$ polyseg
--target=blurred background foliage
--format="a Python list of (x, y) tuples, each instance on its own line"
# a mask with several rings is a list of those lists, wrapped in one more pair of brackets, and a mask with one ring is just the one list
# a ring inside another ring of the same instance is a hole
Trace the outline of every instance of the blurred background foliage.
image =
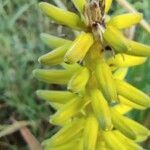
[[(23, 120), (32, 121), (33, 123), (32, 127), (29, 128), (32, 134), (41, 142), (45, 138), (49, 137), (54, 131), (53, 126), (49, 125), (48, 121), (49, 119), (49, 115), (54, 112), (47, 103), (37, 98), (35, 94), (35, 90), (42, 88), (54, 88), (52, 89), (61, 88), (54, 85), (51, 87), (38, 81), (32, 77), (32, 70), (36, 68), (41, 67), (38, 63), (37, 60), (39, 56), (49, 51), (50, 49), (44, 45), (41, 41), (39, 36), (41, 32), (51, 33), (55, 35), (69, 33), (68, 39), (73, 35), (71, 31), (63, 27), (57, 25), (42, 14), (38, 7), (38, 0), (0, 0), (0, 127), (8, 125), (12, 123), (12, 118), (18, 120)], [(150, 95), (150, 62), (149, 59), (146, 63), (140, 66), (131, 68), (127, 77), (128, 81), (145, 92)], [(1, 138), (0, 139), (0, 150), (18, 150), (24, 150), (28, 149), (26, 144), (18, 131), (14, 133)], [(133, 7), (144, 14), (144, 18), (150, 23), (150, 0), (129, 0)], [(150, 110), (146, 110), (142, 112), (136, 111), (132, 111), (129, 115), (143, 124), (149, 128), (150, 128)], [(134, 39), (143, 43), (150, 44), (150, 34), (146, 32), (143, 28), (138, 25), (136, 28), (135, 37)], [(109, 15), (115, 15), (120, 14), (127, 11), (120, 6), (114, 1), (114, 2)], [(72, 4), (71, 4), (70, 0), (61, 0), (67, 5), (70, 10), (76, 11)], [(145, 149), (150, 149), (150, 141), (149, 138), (144, 144)], [(51, 0), (47, 0), (47, 2), (54, 2)]]

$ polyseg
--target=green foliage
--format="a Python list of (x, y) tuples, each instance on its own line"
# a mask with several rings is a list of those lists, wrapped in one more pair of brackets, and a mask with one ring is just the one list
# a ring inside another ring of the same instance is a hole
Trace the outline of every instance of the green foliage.
[[(49, 117), (50, 109), (46, 103), (36, 98), (34, 93), (37, 87), (43, 87), (43, 84), (42, 84), (32, 77), (32, 70), (38, 67), (37, 59), (41, 55), (42, 51), (46, 49), (42, 43), (39, 37), (40, 33), (45, 31), (49, 31), (51, 26), (47, 20), (48, 19), (43, 17), (38, 7), (37, 0), (20, 0), (22, 1), (14, 0), (0, 0), (0, 18), (1, 22), (0, 29), (0, 124), (6, 124), (10, 123), (10, 119), (13, 115), (17, 120), (32, 120), (36, 122), (36, 126), (32, 128), (33, 133), (41, 140), (44, 138), (41, 136), (46, 136), (47, 129), (47, 125), (44, 127), (43, 124), (48, 121)], [(8, 146), (9, 142), (9, 136), (8, 141), (4, 140), (4, 144), (6, 141)], [(2, 146), (3, 148), (3, 144), (0, 144), (0, 150)], [(44, 128), (40, 130), (40, 126)], [(16, 144), (14, 142), (11, 147)]]

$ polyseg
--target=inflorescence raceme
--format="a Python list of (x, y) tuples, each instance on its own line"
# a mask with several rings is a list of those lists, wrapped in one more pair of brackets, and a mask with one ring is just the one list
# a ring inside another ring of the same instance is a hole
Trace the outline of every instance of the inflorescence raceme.
[(113, 0), (92, 0), (88, 2), (85, 0), (72, 0), (72, 2), (79, 12), (80, 16), (72, 12), (54, 6), (45, 2), (41, 2), (39, 5), (42, 11), (49, 17), (59, 24), (70, 27), (74, 30), (78, 30), (80, 34), (76, 36), (74, 41), (42, 33), (41, 36), (42, 40), (54, 50), (40, 57), (38, 62), (50, 66), (60, 65), (59, 69), (52, 69), (48, 70), (42, 69), (37, 69), (33, 71), (33, 75), (40, 80), (49, 83), (54, 84), (67, 85), (67, 91), (43, 90), (38, 90), (37, 95), (41, 98), (48, 101), (53, 108), (56, 109), (56, 113), (50, 117), (50, 123), (61, 127), (61, 129), (53, 136), (49, 139), (45, 140), (43, 144), (45, 150), (69, 150), (73, 149), (78, 150), (142, 150), (143, 148), (138, 144), (147, 139), (150, 134), (149, 130), (135, 121), (127, 117), (125, 114), (131, 110), (134, 109), (144, 110), (150, 106), (150, 97), (128, 83), (124, 80), (129, 68), (144, 63), (150, 55), (150, 46), (133, 41), (127, 38), (123, 33), (123, 29), (127, 28), (140, 22), (142, 18), (142, 14), (138, 13), (128, 13), (121, 15), (110, 17), (107, 14)]

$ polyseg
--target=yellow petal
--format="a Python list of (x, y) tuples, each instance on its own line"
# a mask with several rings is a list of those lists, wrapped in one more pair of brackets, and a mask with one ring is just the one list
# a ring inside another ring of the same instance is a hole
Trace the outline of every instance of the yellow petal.
[(140, 57), (134, 56), (123, 54), (118, 54), (108, 59), (107, 62), (109, 65), (119, 67), (130, 67), (142, 64), (148, 59), (145, 57)]
[(143, 16), (141, 13), (126, 13), (128, 14), (124, 14), (116, 16), (111, 19), (110, 20), (108, 23), (108, 25), (112, 25), (118, 28), (119, 29), (129, 28), (131, 26), (136, 24), (140, 22)]
[(45, 145), (44, 148), (44, 150), (69, 150), (74, 148), (74, 147), (78, 148), (79, 146), (79, 142), (76, 140), (72, 140), (67, 143), (63, 144), (59, 146), (53, 147), (49, 144), (50, 145)]
[(120, 68), (116, 70), (113, 74), (113, 78), (123, 80), (126, 76), (128, 72), (128, 68)]
[(95, 67), (98, 62), (100, 59), (102, 54), (101, 53), (103, 48), (102, 47), (100, 43), (98, 42), (94, 42), (93, 45), (92, 45), (87, 53), (87, 54), (84, 60), (85, 61), (85, 65), (89, 67), (91, 70), (95, 70)]
[(115, 109), (111, 109), (111, 114), (112, 120), (114, 127), (120, 131), (126, 136), (130, 138), (135, 140), (136, 139), (136, 135), (133, 128), (126, 122), (126, 117), (125, 117), (120, 114)]
[(72, 92), (65, 91), (61, 91), (47, 90), (38, 90), (36, 93), (39, 97), (49, 102), (54, 102), (64, 104), (68, 102), (70, 100), (76, 97), (76, 94), (70, 93)]
[(81, 33), (75, 40), (72, 44), (68, 51), (67, 52), (64, 58), (64, 61), (67, 63), (75, 63), (82, 60), (86, 54), (89, 49), (92, 45), (94, 41), (93, 37), (91, 33)]
[(98, 124), (97, 120), (94, 115), (89, 115), (85, 120), (85, 124), (83, 133), (83, 137), (84, 149), (87, 150), (95, 150), (96, 142), (98, 134)]
[(128, 40), (128, 51), (126, 53), (130, 55), (140, 56), (145, 57), (150, 57), (150, 46), (148, 45), (143, 44), (130, 40)]
[(81, 65), (77, 63), (73, 64), (69, 64), (63, 63), (61, 65), (64, 69), (69, 70), (73, 70), (71, 71), (78, 70), (82, 69), (82, 66)]
[(74, 92), (79, 92), (83, 90), (84, 90), (85, 87), (89, 78), (89, 70), (85, 67), (83, 68), (72, 77), (68, 84), (68, 90), (70, 90)]
[(112, 109), (113, 109), (119, 113), (121, 114), (125, 114), (132, 110), (132, 107), (131, 107), (127, 105), (121, 104), (117, 104), (119, 105), (115, 105)]
[(115, 79), (115, 82), (118, 94), (126, 98), (132, 102), (133, 102), (144, 107), (150, 107), (150, 97), (138, 89), (134, 87), (128, 83), (122, 80), (119, 80)]
[(114, 131), (113, 132), (113, 133), (120, 142), (124, 145), (125, 145), (126, 149), (131, 150), (129, 149), (134, 150), (143, 150), (143, 148), (139, 146), (139, 145), (135, 143), (136, 142), (132, 140), (123, 135), (122, 133), (116, 130)]
[(130, 138), (135, 140), (139, 142), (146, 140), (149, 135), (150, 135), (150, 131), (146, 128), (137, 122), (131, 119), (130, 119), (127, 117), (121, 115), (116, 111), (113, 109), (111, 109), (112, 119), (114, 126), (119, 130), (125, 135)]
[(85, 13), (84, 12), (85, 4), (86, 4), (86, 0), (72, 0), (73, 3), (77, 9), (80, 13), (81, 14)]
[(99, 87), (102, 91), (103, 94), (105, 98), (108, 102), (108, 103), (113, 104), (118, 102), (118, 100), (117, 93), (114, 81), (110, 67), (103, 61), (99, 61), (96, 66), (95, 74), (97, 81), (97, 83)]
[(41, 58), (40, 56), (38, 60), (41, 64), (50, 65), (51, 66), (59, 64), (63, 62), (64, 56), (70, 46), (70, 44), (66, 44), (62, 46), (57, 48), (46, 54), (41, 56)]
[[(64, 105), (64, 104), (53, 102), (49, 102), (49, 103), (53, 109), (54, 108), (56, 110), (57, 110), (63, 107)], [(61, 126), (63, 124), (62, 122)]]
[(68, 83), (68, 82), (72, 76), (74, 72), (66, 70), (47, 70), (41, 69), (37, 69), (33, 71), (33, 76), (40, 80), (44, 82), (58, 84), (64, 84)]
[(110, 148), (112, 150), (126, 150), (125, 145), (119, 142), (119, 141), (115, 136), (112, 131), (105, 131), (107, 132), (103, 132), (103, 136), (106, 143)]
[(51, 117), (50, 122), (57, 125), (58, 123), (58, 125), (63, 123), (68, 120), (74, 116), (79, 113), (84, 106), (85, 102), (84, 99), (76, 98), (70, 101), (66, 104), (52, 116)]
[(111, 6), (112, 2), (112, 0), (105, 0), (105, 12), (106, 14), (109, 10)]
[(100, 124), (100, 127), (104, 130), (111, 130), (113, 126), (111, 121), (111, 117), (109, 108), (107, 102), (101, 92), (97, 89), (93, 89), (92, 91), (92, 89), (90, 90), (91, 102), (94, 113), (98, 120)]
[(84, 123), (84, 119), (80, 118), (82, 119), (77, 119), (72, 122), (71, 122), (66, 125), (51, 138), (49, 139), (44, 141), (43, 144), (43, 145), (51, 147), (59, 146), (70, 141), (71, 140), (82, 130), (84, 126), (83, 127)]
[(112, 26), (107, 26), (105, 32), (103, 34), (104, 39), (108, 44), (110, 46), (117, 52), (122, 53), (126, 52), (128, 48), (127, 45), (127, 40), (123, 35), (116, 27)]
[(40, 36), (43, 42), (51, 48), (54, 49), (52, 48), (57, 48), (66, 44), (68, 44), (72, 42), (73, 41), (68, 40), (63, 38), (57, 37), (56, 36), (44, 33), (43, 33), (41, 34), (40, 35)]
[(123, 96), (119, 96), (119, 99), (121, 103), (133, 108), (142, 110), (145, 109), (147, 108), (145, 107), (144, 107), (133, 102), (132, 102), (124, 97)]
[(110, 150), (112, 149), (107, 146), (109, 145), (106, 145), (106, 141), (105, 143), (103, 138), (103, 141), (101, 136), (99, 137), (98, 137), (97, 141), (96, 150)]
[(40, 2), (39, 5), (41, 9), (44, 13), (55, 21), (60, 24), (65, 25), (72, 28), (76, 29), (81, 30), (81, 27), (82, 29), (84, 25), (83, 24), (81, 21), (81, 19), (76, 14), (62, 9), (48, 3), (44, 2)]
[(148, 137), (149, 135), (150, 137), (150, 132), (147, 128), (135, 121), (126, 117), (125, 116), (125, 120), (126, 122), (134, 132), (136, 135), (136, 139), (134, 139), (138, 142), (142, 142), (145, 141)]

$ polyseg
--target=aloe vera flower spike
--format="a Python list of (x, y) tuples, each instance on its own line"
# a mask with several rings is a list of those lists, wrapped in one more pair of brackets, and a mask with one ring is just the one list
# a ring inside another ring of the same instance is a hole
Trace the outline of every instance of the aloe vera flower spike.
[[(37, 79), (50, 84), (54, 84), (65, 85), (66, 89), (64, 91), (48, 90), (39, 89), (36, 93), (39, 97), (47, 101), (56, 111), (55, 115), (50, 116), (50, 123), (60, 127), (60, 130), (50, 138), (45, 140), (43, 143), (44, 150), (68, 150), (72, 149), (81, 150), (144, 150), (139, 143), (145, 141), (150, 134), (150, 132), (147, 128), (124, 115), (134, 109), (144, 110), (150, 106), (150, 97), (132, 85), (126, 82), (125, 78), (130, 67), (136, 66), (144, 63), (150, 55), (150, 46), (142, 44), (127, 38), (123, 33), (124, 29), (128, 28), (140, 22), (143, 16), (141, 13), (127, 13), (111, 17), (107, 14), (112, 4), (112, 0), (72, 0), (72, 2), (79, 12), (79, 15), (75, 13), (55, 6), (46, 2), (41, 2), (39, 6), (43, 13), (60, 25), (66, 26), (79, 32), (73, 41), (44, 33), (41, 34), (41, 38), (43, 42), (53, 49), (50, 53), (45, 54), (38, 59), (39, 63), (52, 67), (54, 69), (34, 69), (33, 74)], [(61, 66), (60, 69), (55, 69), (55, 66)]]

